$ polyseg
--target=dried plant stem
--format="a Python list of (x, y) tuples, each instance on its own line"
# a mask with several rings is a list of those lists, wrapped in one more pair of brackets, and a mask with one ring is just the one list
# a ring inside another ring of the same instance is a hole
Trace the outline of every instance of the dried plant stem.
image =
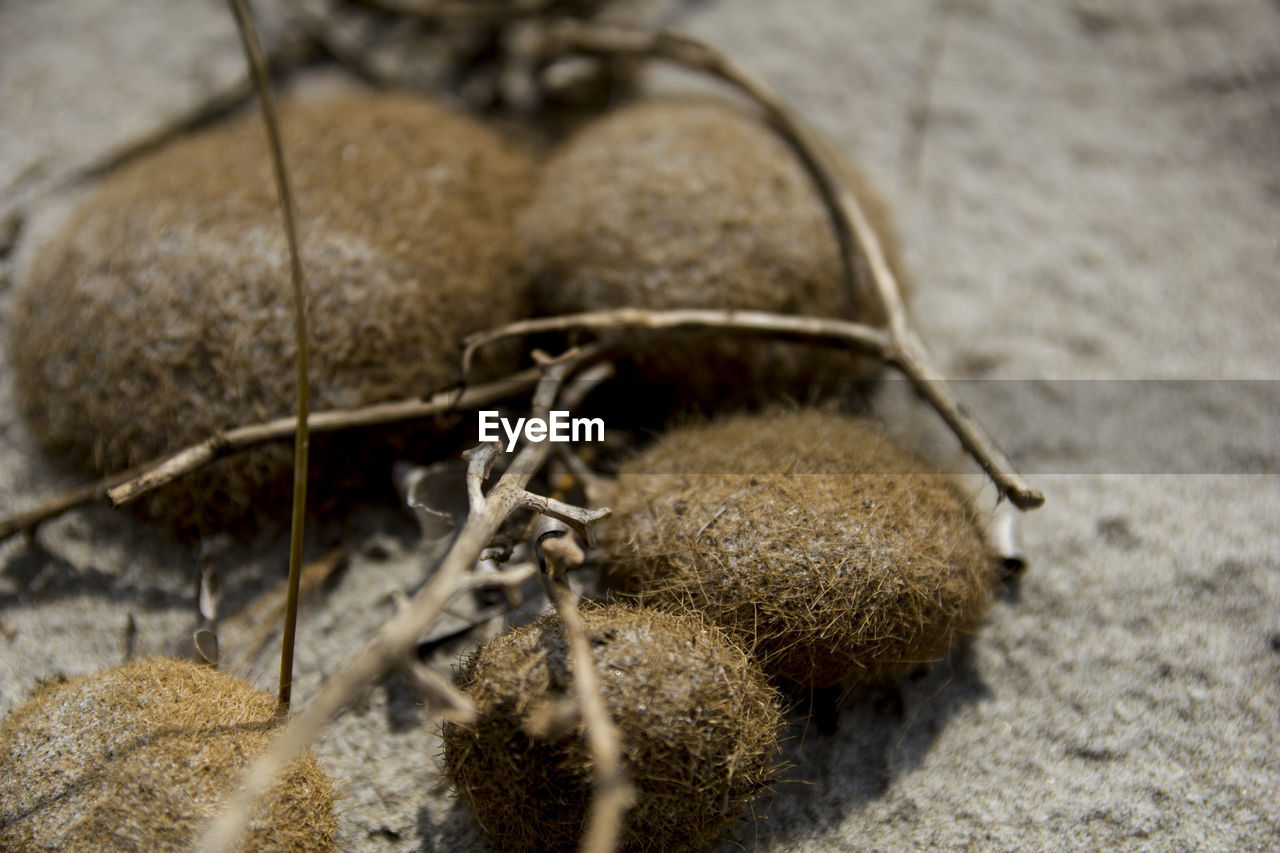
[[(40, 505), (0, 521), (0, 542), (20, 532), (32, 530), (42, 523), (77, 507), (105, 498), (117, 505), (123, 505), (226, 456), (266, 442), (285, 438), (296, 432), (297, 418), (289, 416), (257, 424), (242, 426), (216, 435), (168, 455), (60, 494)], [(527, 391), (537, 383), (539, 371), (531, 368), (493, 382), (470, 386), (462, 392), (440, 392), (427, 399), (409, 399), (376, 404), (355, 409), (312, 412), (308, 419), (309, 432), (313, 434), (389, 424), (471, 410)]]
[(654, 311), (632, 308), (524, 320), (467, 338), (464, 361), (469, 361), (479, 347), (507, 338), (554, 331), (588, 330), (600, 332), (609, 330), (678, 331), (716, 330), (727, 333), (780, 337), (851, 348), (880, 358), (904, 374), (950, 427), (968, 453), (981, 465), (1000, 491), (1022, 510), (1042, 505), (1044, 496), (1028, 487), (1011, 462), (978, 421), (962, 405), (932, 367), (914, 333), (908, 328), (897, 341), (890, 332), (858, 323), (823, 318), (768, 314), (764, 312), (695, 310)]
[(842, 257), (851, 304), (857, 304), (864, 281), (870, 285), (885, 314), (890, 345), (882, 357), (903, 372), (946, 421), (966, 448), (993, 480), (1002, 494), (1022, 510), (1043, 505), (1043, 494), (1031, 488), (987, 434), (965, 410), (940, 377), (922, 342), (911, 328), (901, 290), (877, 234), (855, 194), (844, 180), (828, 145), (793, 113), (766, 84), (708, 45), (685, 35), (667, 31), (653, 32), (615, 28), (565, 21), (548, 31), (544, 48), (549, 56), (571, 50), (595, 55), (627, 55), (662, 59), (715, 76), (739, 89), (758, 105), (768, 123), (788, 143), (809, 174), (828, 209)]
[[(471, 510), (457, 538), (430, 580), (408, 602), (341, 671), (329, 679), (309, 705), (291, 719), (273, 746), (251, 766), (243, 787), (225, 811), (209, 825), (196, 848), (204, 853), (224, 853), (234, 848), (255, 802), (262, 796), (285, 765), (310, 744), (326, 723), (375, 681), (399, 665), (414, 648), (422, 632), (433, 623), (467, 577), (482, 552), (512, 512), (526, 508), (540, 508), (536, 497), (526, 490), (527, 483), (544, 464), (553, 446), (549, 441), (525, 445), (500, 479), (486, 495), (482, 488), (501, 450), (496, 444), (483, 444), (468, 453), (467, 492)], [(598, 350), (582, 350), (545, 365), (534, 398), (534, 413), (545, 418), (556, 400), (565, 379), (576, 368), (598, 356)], [(590, 511), (562, 504), (551, 512), (588, 538), (590, 525), (609, 514), (608, 510)]]
[(581, 562), (581, 553), (574, 544), (564, 548), (543, 547), (543, 543), (572, 537), (567, 527), (557, 522), (545, 525), (535, 534), (548, 582), (548, 590), (561, 622), (574, 678), (574, 691), (593, 765), (593, 794), (585, 831), (580, 846), (581, 853), (609, 853), (616, 849), (622, 828), (623, 815), (634, 802), (634, 790), (623, 766), (621, 737), (604, 703), (592, 653), (575, 596), (567, 580), (567, 563)]
[[(428, 399), (399, 400), (348, 410), (333, 410), (314, 414), (308, 418), (309, 431), (314, 434), (419, 419), (473, 409), (527, 390), (536, 384), (539, 372), (531, 368), (494, 382), (469, 387), (460, 393), (453, 391), (436, 393)], [(297, 421), (295, 417), (285, 417), (258, 424), (239, 427), (190, 446), (146, 468), (147, 473), (108, 491), (109, 498), (117, 505), (123, 505), (229, 454), (261, 443), (286, 437), (296, 429)]]
[(295, 340), (296, 398), (295, 412), (296, 420), (292, 516), (287, 596), (281, 646), (281, 659), (278, 692), (278, 711), (287, 713), (291, 703), (292, 674), (297, 615), (309, 463), (309, 440), (307, 428), (309, 409), (309, 341), (306, 287), (296, 226), (295, 205), (285, 160), (278, 116), (266, 62), (255, 23), (245, 0), (229, 0), (246, 57), (258, 94), (269, 147), (290, 261)]
[(882, 358), (893, 349), (891, 338), (884, 330), (860, 323), (823, 318), (776, 314), (758, 311), (693, 309), (658, 311), (630, 307), (522, 320), (494, 329), (472, 335), (466, 339), (463, 360), (464, 373), (468, 372), (476, 352), (483, 347), (500, 340), (544, 333), (583, 330), (602, 332), (612, 330), (670, 332), (715, 330), (726, 333), (788, 338), (855, 348), (862, 352)]
[(18, 533), (32, 531), (42, 523), (68, 511), (95, 501), (106, 499), (111, 489), (143, 475), (158, 463), (149, 463), (122, 471), (95, 482), (68, 490), (31, 509), (15, 514), (0, 521), (0, 543)]

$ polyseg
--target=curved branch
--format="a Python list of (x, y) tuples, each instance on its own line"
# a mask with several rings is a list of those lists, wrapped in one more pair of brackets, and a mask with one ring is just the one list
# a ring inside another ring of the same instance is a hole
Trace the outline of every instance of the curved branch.
[(1030, 486), (980, 425), (964, 409), (945, 384), (911, 326), (899, 282), (887, 260), (884, 248), (861, 203), (841, 175), (829, 145), (808, 127), (765, 83), (707, 44), (686, 35), (669, 31), (650, 32), (565, 21), (552, 28), (544, 38), (543, 49), (550, 55), (566, 51), (600, 55), (626, 55), (662, 59), (716, 76), (746, 94), (762, 111), (767, 122), (787, 142), (812, 179), (830, 215), (840, 251), (851, 304), (858, 304), (860, 274), (864, 269), (884, 313), (891, 345), (881, 357), (901, 369), (955, 432), (964, 447), (990, 475), (1002, 494), (1023, 510), (1043, 505), (1044, 495)]

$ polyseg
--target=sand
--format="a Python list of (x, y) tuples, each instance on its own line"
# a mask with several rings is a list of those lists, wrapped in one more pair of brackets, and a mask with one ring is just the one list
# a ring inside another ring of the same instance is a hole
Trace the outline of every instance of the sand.
[[(1280, 762), (1280, 479), (1276, 343), (1280, 338), (1280, 168), (1275, 141), (1280, 130), (1280, 11), (1262, 0), (1229, 3), (972, 0), (850, 4), (839, 0), (726, 1), (679, 5), (671, 20), (714, 42), (773, 85), (875, 180), (897, 215), (907, 267), (916, 283), (915, 318), (947, 375), (954, 376), (1049, 503), (1022, 520), (1027, 574), (1002, 597), (967, 648), (896, 689), (849, 699), (835, 736), (796, 726), (786, 751), (794, 769), (734, 841), (749, 850), (918, 849), (1268, 849), (1280, 830)], [(82, 171), (237, 82), (236, 42), (217, 2), (82, 2), (73, 16), (55, 4), (6, 4), (0, 15), (0, 212), (19, 204), (26, 216), (0, 266), (3, 317), (28, 257)], [(195, 554), (162, 542), (152, 530), (98, 507), (44, 526), (34, 542), (0, 546), (0, 714), (22, 702), (42, 676), (82, 673), (121, 659), (123, 627), (132, 613), (141, 650), (166, 649), (192, 621)], [(391, 678), (328, 728), (315, 750), (343, 787), (341, 840), (351, 851), (485, 850), (469, 818), (444, 789), (434, 765), (439, 742), (406, 686)], [(304, 611), (295, 695), (301, 704), (392, 611), (390, 593), (419, 583), (427, 560), (413, 549), (412, 524), (392, 511), (359, 516), (341, 530), (316, 531), (316, 542), (351, 541), (357, 554), (337, 586)], [(79, 480), (41, 454), (15, 412), (11, 376), (0, 370), (0, 513), (18, 510)], [(229, 614), (277, 582), (285, 565), (279, 541), (221, 554)], [(878, 412), (903, 439), (944, 462), (963, 464), (951, 440), (897, 383), (888, 384)], [(272, 685), (274, 665), (267, 651), (236, 670)], [(249, 628), (229, 623), (221, 639), (232, 655), (248, 651)], [(651, 86), (689, 89), (684, 77), (662, 72)]]

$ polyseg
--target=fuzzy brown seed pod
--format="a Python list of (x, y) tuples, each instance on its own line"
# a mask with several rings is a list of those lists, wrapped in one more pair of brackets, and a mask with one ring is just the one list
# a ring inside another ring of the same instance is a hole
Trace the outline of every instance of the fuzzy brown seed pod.
[[(0, 727), (0, 848), (7, 850), (105, 851), (110, 850), (187, 851), (204, 823), (215, 813), (221, 799), (237, 785), (249, 762), (272, 741), (276, 700), (238, 679), (190, 661), (143, 659), (121, 668), (42, 686), (28, 702), (9, 715)], [(258, 808), (242, 849), (257, 851), (322, 851), (334, 849), (337, 825), (332, 784), (309, 753), (297, 761)]]
[(879, 681), (940, 657), (985, 611), (996, 575), (973, 510), (951, 483), (855, 419), (810, 410), (728, 418), (672, 431), (622, 468), (609, 500), (614, 515), (601, 531), (612, 583), (647, 599), (693, 607), (753, 649), (768, 673), (805, 685), (822, 686)]
[[(753, 661), (718, 630), (695, 616), (613, 605), (583, 608), (582, 615), (607, 708), (620, 731), (624, 765), (638, 796), (627, 814), (621, 840), (623, 849), (660, 851), (703, 848), (743, 813), (748, 803), (766, 788), (773, 770), (781, 721), (777, 696)], [(504, 633), (483, 646), (462, 667), (461, 682), (480, 713), (474, 726), (447, 724), (444, 728), (444, 763), (450, 780), (486, 830), (505, 850), (544, 850), (574, 849), (584, 828), (591, 791), (591, 763), (580, 723), (568, 731), (540, 732), (537, 721), (573, 695), (568, 653), (558, 616), (547, 616), (532, 625)]]
[[(652, 309), (739, 309), (884, 321), (868, 285), (853, 305), (846, 288), (835, 233), (815, 185), (787, 145), (758, 120), (726, 104), (710, 100), (651, 100), (623, 108), (588, 126), (563, 145), (544, 170), (535, 198), (520, 220), (539, 312), (550, 314), (632, 307)], [(818, 351), (797, 344), (740, 340), (669, 338), (637, 357), (638, 375), (674, 385), (671, 396), (708, 408), (789, 394), (805, 399), (839, 386), (867, 367), (849, 354)], [(894, 235), (885, 207), (851, 166), (845, 171), (886, 244), (891, 264), (899, 271)]]
[[(217, 430), (292, 414), (295, 399), (294, 334), (288, 257), (261, 119), (254, 114), (179, 141), (116, 172), (88, 199), (59, 237), (43, 248), (16, 303), (13, 359), (24, 406), (40, 438), (101, 472), (115, 471), (204, 438)], [(534, 168), (530, 158), (475, 121), (418, 97), (366, 94), (291, 103), (282, 114), (285, 153), (297, 202), (303, 262), (310, 296), (312, 409), (351, 407), (431, 392), (456, 380), (460, 343), (467, 334), (523, 316), (526, 290), (514, 244), (514, 215), (532, 192)], [(211, 474), (184, 482), (185, 501), (171, 488), (152, 508), (189, 523), (205, 515), (215, 527), (271, 503), (272, 490), (287, 492), (291, 450), (282, 445), (221, 462)]]

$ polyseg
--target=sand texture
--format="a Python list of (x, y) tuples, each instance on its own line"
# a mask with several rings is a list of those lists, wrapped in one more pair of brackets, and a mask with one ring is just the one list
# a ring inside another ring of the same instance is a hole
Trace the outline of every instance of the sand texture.
[[(930, 0), (892, 2), (713, 0), (672, 4), (670, 21), (715, 43), (774, 87), (872, 180), (895, 216), (917, 324), (942, 368), (1048, 501), (1021, 521), (1027, 573), (1000, 591), (972, 640), (929, 669), (847, 699), (835, 735), (796, 722), (782, 748), (790, 770), (721, 849), (775, 851), (970, 849), (1272, 850), (1280, 833), (1280, 359), (1280, 7), (1271, 1)], [(21, 415), (9, 353), (16, 294), (92, 168), (239, 84), (244, 70), (223, 4), (209, 0), (83, 0), (75, 5), (17, 1), (0, 7), (0, 359), (0, 514), (20, 511), (82, 479), (46, 454)], [(76, 676), (121, 662), (126, 645), (161, 653), (191, 631), (198, 555), (130, 516), (97, 506), (44, 525), (33, 539), (0, 544), (0, 715), (10, 714), (49, 676)], [(354, 851), (488, 850), (482, 834), (439, 774), (440, 738), (407, 685), (396, 676), (375, 687), (325, 731), (314, 752), (339, 789), (339, 846)], [(353, 548), (350, 566), (302, 609), (295, 700), (302, 704), (393, 612), (392, 591), (416, 589), (430, 566), (407, 513), (367, 510), (312, 533), (312, 551), (341, 542)], [(271, 641), (258, 650), (256, 619), (242, 611), (283, 579), (285, 550), (278, 539), (216, 552), (224, 589), (220, 638), (231, 671), (270, 691), (276, 682)], [(896, 440), (939, 465), (977, 471), (901, 382), (883, 386), (875, 410)], [(706, 93), (707, 85), (666, 69), (646, 76), (652, 91)]]

